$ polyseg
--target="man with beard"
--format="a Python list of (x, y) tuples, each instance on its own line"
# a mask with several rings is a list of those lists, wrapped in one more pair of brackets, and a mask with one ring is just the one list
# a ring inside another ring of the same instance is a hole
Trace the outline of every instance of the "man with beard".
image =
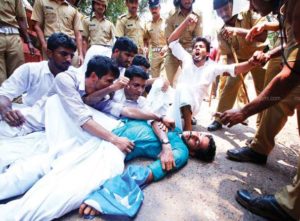
[(47, 52), (49, 59), (48, 61), (35, 62), (23, 64), (4, 82), (0, 88), (0, 114), (3, 120), (13, 127), (17, 127), (23, 124), (26, 120), (19, 110), (13, 109), (12, 104), (12, 100), (18, 96), (22, 95), (23, 104), (27, 106), (31, 106), (43, 96), (47, 93), (55, 77), (58, 73), (66, 71), (70, 67), (72, 58), (76, 49), (76, 43), (69, 37), (62, 33), (55, 33), (49, 37), (47, 44)]
[(125, 69), (130, 66), (135, 55), (138, 51), (138, 49), (136, 45), (130, 38), (126, 37), (121, 37), (116, 40), (116, 41), (112, 49), (110, 48), (99, 45), (95, 45), (90, 48), (87, 52), (83, 66), (81, 67), (82, 71), (80, 72), (85, 73), (87, 66), (88, 63), (91, 58), (96, 55), (101, 55), (105, 56), (110, 57), (114, 60), (115, 63), (118, 67), (120, 72), (120, 76), (124, 76)]
[[(169, 16), (166, 21), (165, 35), (167, 39), (171, 34), (185, 19), (189, 14), (194, 14), (197, 18), (197, 23), (189, 25), (188, 29), (183, 31), (181, 37), (180, 35), (179, 41), (182, 46), (187, 52), (191, 53), (192, 49), (192, 40), (197, 36), (202, 36), (202, 16), (197, 14), (193, 11), (192, 6), (195, 0), (175, 0), (174, 3), (176, 10), (171, 12)], [(166, 74), (169, 81), (173, 87), (174, 82), (174, 78), (179, 66), (181, 66), (181, 62), (172, 54), (171, 50), (168, 50), (166, 57), (165, 64)]]
[(138, 48), (138, 53), (140, 54), (144, 54), (144, 36), (145, 34), (144, 25), (137, 13), (138, 11), (138, 5), (139, 1), (137, 0), (126, 0), (126, 5), (128, 9), (128, 13), (120, 16), (117, 21), (116, 26), (116, 37), (119, 37), (126, 36), (132, 39), (137, 46)]
[(212, 64), (207, 61), (210, 48), (210, 43), (205, 38), (197, 37), (192, 44), (192, 56), (183, 48), (179, 42), (179, 36), (182, 36), (183, 31), (188, 29), (190, 26), (194, 26), (197, 22), (198, 18), (195, 14), (190, 14), (169, 37), (168, 42), (174, 56), (182, 62), (182, 73), (179, 77), (175, 95), (175, 99), (173, 104), (173, 108), (180, 108), (182, 116), (184, 120), (184, 124), (183, 131), (192, 130), (192, 115), (195, 116), (199, 111), (203, 98), (207, 93), (209, 85), (214, 81), (217, 76), (222, 74), (229, 75), (234, 77), (238, 74), (247, 72), (258, 65), (251, 57), (248, 61), (241, 63), (228, 65)]

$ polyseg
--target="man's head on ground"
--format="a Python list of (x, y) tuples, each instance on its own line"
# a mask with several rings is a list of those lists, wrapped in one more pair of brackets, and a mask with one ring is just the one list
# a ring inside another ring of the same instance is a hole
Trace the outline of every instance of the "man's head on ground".
[(55, 74), (62, 72), (67, 70), (71, 64), (71, 61), (73, 57), (76, 50), (76, 44), (74, 40), (68, 36), (62, 33), (53, 33), (49, 38), (47, 42), (47, 53), (49, 60), (49, 66), (52, 73)]
[(104, 15), (108, 5), (108, 1), (106, 0), (93, 0), (92, 3), (92, 8), (96, 15), (97, 14), (102, 16)]
[(233, 0), (214, 0), (213, 2), (213, 6), (214, 10), (216, 10), (218, 16), (221, 17), (224, 22), (225, 23), (226, 23), (232, 18), (233, 8)]
[(216, 150), (216, 146), (213, 138), (211, 135), (203, 134), (199, 132), (195, 131), (184, 131), (182, 135), (182, 138), (188, 147), (190, 156), (191, 156), (203, 161), (210, 162), (214, 160)]
[(149, 72), (148, 71), (150, 67), (150, 64), (148, 60), (145, 56), (141, 55), (135, 55), (135, 56), (132, 61), (132, 65), (134, 65), (139, 66), (143, 68), (145, 72)]
[(125, 77), (129, 78), (130, 80), (128, 84), (124, 89), (124, 94), (125, 92), (126, 99), (136, 101), (144, 92), (146, 86), (146, 82), (149, 77), (149, 76), (144, 70), (144, 69), (138, 66), (134, 65), (133, 65), (125, 70)]
[(199, 63), (199, 62), (207, 60), (208, 54), (209, 56), (210, 48), (210, 43), (206, 38), (198, 37), (194, 39), (192, 43), (192, 54), (193, 60), (195, 64)]
[(160, 0), (149, 0), (148, 5), (149, 3), (149, 9), (151, 13), (153, 18), (159, 18), (160, 16), (160, 11), (161, 7), (160, 4)]
[(133, 16), (137, 16), (138, 7), (139, 5), (139, 1), (137, 0), (126, 0), (126, 5), (128, 9), (129, 14), (131, 14)]
[(275, 14), (276, 14), (279, 8), (280, 2), (282, 1), (278, 0), (250, 0), (251, 9), (256, 12), (262, 15), (263, 16), (265, 16), (272, 12)]
[(112, 49), (112, 57), (115, 61), (119, 67), (124, 67), (126, 68), (130, 66), (132, 62), (133, 58), (137, 53), (138, 49), (136, 45), (130, 38), (126, 37), (119, 37), (115, 43)]
[(113, 84), (114, 80), (118, 78), (120, 74), (119, 70), (118, 68), (110, 58), (103, 56), (95, 56), (88, 62), (87, 69), (87, 70), (85, 74), (85, 80), (86, 94), (90, 94), (94, 92), (105, 88)]

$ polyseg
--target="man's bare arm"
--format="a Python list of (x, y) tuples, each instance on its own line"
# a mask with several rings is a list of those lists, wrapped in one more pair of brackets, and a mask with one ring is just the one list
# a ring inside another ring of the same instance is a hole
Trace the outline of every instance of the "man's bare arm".
[(197, 23), (198, 19), (196, 15), (192, 14), (190, 14), (190, 15), (186, 17), (186, 18), (172, 33), (169, 37), (168, 40), (168, 44), (169, 44), (174, 41), (179, 39), (182, 33), (183, 33), (187, 26), (191, 25), (189, 24)]
[(91, 119), (82, 125), (82, 128), (89, 133), (95, 136), (112, 143), (118, 147), (122, 152), (126, 153), (130, 153), (134, 147), (134, 143), (129, 140), (126, 138), (119, 137), (112, 133), (107, 130), (99, 124), (92, 119)]
[(160, 154), (160, 158), (162, 166), (163, 169), (167, 171), (171, 170), (172, 169), (176, 166), (170, 142), (169, 142), (167, 134), (163, 129), (161, 125), (161, 122), (155, 121), (152, 123), (152, 127), (154, 132), (160, 140), (161, 142), (162, 140), (162, 150)]
[(129, 80), (127, 77), (121, 77), (111, 85), (101, 90), (99, 90), (89, 95), (82, 98), (85, 104), (90, 105), (88, 106), (93, 106), (97, 104), (101, 101), (102, 101), (105, 96), (118, 90), (123, 88), (128, 84)]

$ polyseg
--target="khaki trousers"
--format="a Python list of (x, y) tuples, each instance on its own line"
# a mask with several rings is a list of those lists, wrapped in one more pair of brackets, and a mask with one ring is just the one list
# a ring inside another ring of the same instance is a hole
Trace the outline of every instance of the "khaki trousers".
[[(217, 111), (218, 112), (223, 112), (232, 108), (236, 100), (237, 96), (242, 84), (242, 79), (240, 75), (236, 76), (238, 77), (227, 77), (227, 79), (218, 104)], [(253, 79), (256, 92), (257, 96), (263, 89), (264, 82), (265, 76), (265, 71), (263, 68), (259, 67), (251, 70), (251, 72)], [(220, 122), (220, 118), (216, 118), (216, 121)], [(243, 74), (244, 77), (247, 74)]]
[(152, 52), (151, 65), (151, 73), (153, 78), (159, 77), (164, 68), (164, 56), (161, 56), (159, 52)]
[(9, 35), (1, 34), (0, 32), (0, 85), (1, 85), (3, 81), (7, 79), (14, 71), (14, 70), (25, 62), (24, 57), (23, 49), (23, 45), (20, 36), (16, 34)]
[(291, 216), (295, 219), (298, 220), (300, 219), (300, 157), (299, 157), (297, 174), (294, 179), (293, 183), (290, 185), (288, 185), (283, 188), (275, 194), (275, 197), (280, 206)]
[[(250, 146), (252, 148), (257, 152), (262, 154), (267, 155), (271, 152), (275, 144), (275, 137), (280, 131), (286, 123), (288, 116), (292, 116), (296, 107), (300, 102), (300, 85), (298, 85), (288, 96), (277, 104), (271, 107), (264, 111), (262, 116), (261, 123), (257, 130), (253, 140)], [(282, 68), (280, 63), (281, 63), (280, 58), (271, 60), (267, 69), (266, 76), (266, 85), (280, 72)], [(277, 99), (276, 97), (271, 99)]]
[(170, 50), (170, 48), (167, 53), (165, 63), (165, 67), (166, 75), (172, 87), (174, 83), (174, 79), (177, 72), (179, 66), (181, 66), (181, 62), (174, 56), (172, 54)]

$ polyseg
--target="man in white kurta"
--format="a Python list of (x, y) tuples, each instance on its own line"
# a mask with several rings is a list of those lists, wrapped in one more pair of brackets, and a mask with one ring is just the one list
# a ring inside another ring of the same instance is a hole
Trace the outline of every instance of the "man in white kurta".
[(182, 72), (179, 77), (175, 95), (174, 108), (180, 108), (183, 116), (184, 122), (183, 130), (192, 130), (192, 125), (191, 123), (192, 115), (195, 115), (199, 112), (202, 101), (208, 90), (209, 85), (214, 81), (217, 76), (224, 73), (233, 77), (242, 71), (247, 72), (256, 65), (253, 59), (251, 59), (247, 62), (237, 64), (225, 65), (217, 64), (207, 60), (210, 47), (210, 43), (205, 38), (197, 37), (194, 41), (191, 55), (182, 47), (178, 40), (181, 34), (188, 26), (197, 22), (197, 18), (195, 15), (191, 14), (175, 29), (168, 39), (169, 47), (172, 51), (173, 55), (182, 61)]

